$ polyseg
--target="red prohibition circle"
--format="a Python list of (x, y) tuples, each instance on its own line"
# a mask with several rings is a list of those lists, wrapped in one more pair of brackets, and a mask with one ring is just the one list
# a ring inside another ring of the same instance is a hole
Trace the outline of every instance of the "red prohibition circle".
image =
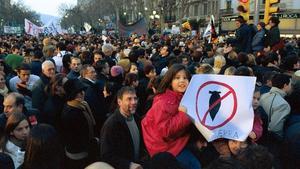
[[(229, 122), (231, 120), (232, 120), (236, 113), (237, 109), (237, 99), (236, 94), (233, 88), (230, 86), (224, 83), (215, 81), (210, 81), (206, 82), (200, 86), (197, 92), (196, 99), (196, 113), (200, 123), (207, 128), (211, 130), (222, 127), (223, 126)], [(214, 84), (222, 86), (230, 90), (213, 104), (210, 107), (206, 112), (204, 115), (203, 119), (200, 118), (198, 110), (198, 100), (200, 91), (205, 87), (212, 84)], [(229, 96), (231, 93), (233, 97), (233, 109), (231, 115), (223, 122), (215, 126), (210, 126), (205, 123), (206, 121), (206, 119), (210, 110), (215, 106), (222, 100)]]

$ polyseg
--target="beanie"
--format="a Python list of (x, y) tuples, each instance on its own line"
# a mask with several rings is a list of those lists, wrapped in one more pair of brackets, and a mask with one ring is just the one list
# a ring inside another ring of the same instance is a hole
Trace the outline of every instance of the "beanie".
[(122, 67), (120, 66), (113, 66), (111, 69), (111, 76), (114, 77), (118, 76), (119, 75), (124, 73), (124, 71)]

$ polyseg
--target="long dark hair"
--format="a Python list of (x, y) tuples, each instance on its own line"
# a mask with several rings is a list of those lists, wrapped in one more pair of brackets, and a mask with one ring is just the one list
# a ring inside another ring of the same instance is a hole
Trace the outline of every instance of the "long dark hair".
[(56, 130), (51, 126), (47, 124), (38, 124), (37, 126), (33, 127), (31, 131), (27, 140), (26, 150), (25, 155), (24, 162), (23, 167), (24, 165), (24, 169), (60, 169), (61, 167), (62, 152), (62, 147), (60, 144)]
[[(0, 145), (0, 146), (3, 151), (4, 152), (8, 152), (7, 148), (6, 150), (6, 145), (10, 137), (10, 133), (24, 120), (26, 120), (30, 127), (30, 123), (26, 117), (23, 113), (17, 113), (15, 112), (10, 115), (6, 123), (4, 134), (5, 135), (1, 138)], [(22, 146), (21, 148), (23, 148)]]
[(172, 81), (176, 75), (179, 71), (184, 70), (189, 80), (190, 78), (190, 74), (186, 67), (184, 65), (180, 64), (175, 64), (173, 65), (172, 65), (166, 73), (162, 80), (161, 81), (157, 91), (157, 94), (161, 94), (165, 92), (167, 89), (171, 89), (171, 85)]

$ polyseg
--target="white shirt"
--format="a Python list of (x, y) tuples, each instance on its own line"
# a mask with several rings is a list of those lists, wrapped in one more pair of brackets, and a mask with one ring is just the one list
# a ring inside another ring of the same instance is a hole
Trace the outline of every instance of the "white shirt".
[(53, 57), (54, 62), (55, 60), (56, 70), (58, 72), (62, 72), (63, 64), (62, 59), (65, 54), (66, 54), (66, 51), (61, 51), (61, 52), (57, 54), (57, 55)]

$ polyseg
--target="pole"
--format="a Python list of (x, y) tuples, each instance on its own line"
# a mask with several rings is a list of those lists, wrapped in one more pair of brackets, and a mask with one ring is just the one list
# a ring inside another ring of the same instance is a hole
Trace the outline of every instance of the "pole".
[(260, 0), (255, 0), (255, 5), (254, 20), (254, 24), (257, 25), (259, 21), (260, 6)]

